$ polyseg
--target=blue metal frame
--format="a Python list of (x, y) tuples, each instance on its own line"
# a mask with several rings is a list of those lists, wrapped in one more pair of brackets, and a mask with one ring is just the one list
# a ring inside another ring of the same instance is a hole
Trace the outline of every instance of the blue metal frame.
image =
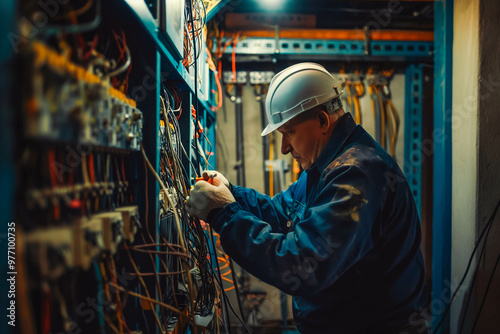
[(422, 191), (422, 125), (423, 103), (422, 99), (423, 95), (423, 66), (412, 64), (407, 67), (405, 77), (405, 119), (404, 162), (404, 172), (411, 189), (419, 214), (421, 213)]
[[(450, 281), (451, 271), (451, 207), (452, 185), (452, 143), (451, 122), (452, 100), (453, 38), (453, 0), (436, 0), (434, 4), (435, 30), (434, 85), (434, 128), (435, 134), (434, 138), (433, 207), (433, 227), (432, 300), (443, 302), (441, 294), (447, 288), (445, 284)], [(443, 314), (432, 310), (432, 330), (434, 331)], [(450, 329), (449, 315), (437, 333), (448, 333)]]
[[(0, 264), (0, 283), (2, 298), (0, 298), (0, 309), (6, 310), (10, 300), (6, 298), (8, 289), (7, 278), (7, 272), (9, 272), (7, 265), (7, 223), (13, 221), (14, 190), (16, 171), (13, 158), (14, 128), (14, 116), (16, 113), (11, 102), (14, 78), (16, 69), (13, 65), (13, 59), (15, 55), (15, 51), (8, 38), (10, 33), (17, 33), (16, 14), (17, 5), (15, 0), (3, 0), (0, 5), (0, 32), (3, 37), (0, 41), (0, 92), (1, 96), (0, 107), (0, 119), (2, 126), (2, 131), (0, 131), (0, 178), (2, 181), (2, 190), (0, 194), (0, 217), (1, 221), (0, 238), (0, 249), (3, 255)], [(14, 331), (15, 327), (8, 325), (9, 318), (4, 317), (0, 325), (0, 332), (8, 334)], [(16, 326), (20, 326), (19, 311), (16, 315)], [(21, 306), (17, 303), (18, 311)]]
[[(365, 41), (361, 40), (334, 40), (312, 39), (282, 39), (278, 40), (278, 49), (276, 46), (277, 41), (273, 38), (260, 38), (248, 37), (236, 45), (236, 54), (243, 54), (250, 55), (254, 54), (267, 55), (319, 55), (356, 56), (363, 57), (392, 56), (410, 58), (432, 58), (434, 47), (434, 42), (404, 41), (371, 41), (370, 46), (369, 54), (365, 54)], [(234, 50), (231, 44), (224, 53), (229, 54)]]
[(230, 0), (221, 0), (211, 11), (207, 13), (206, 20), (207, 22), (213, 18), (224, 6), (230, 2)]
[[(117, 9), (122, 11), (124, 15), (130, 16), (132, 21), (137, 25), (137, 30), (141, 32), (154, 46), (161, 55), (161, 71), (159, 74), (158, 78), (166, 79), (165, 75), (171, 80), (181, 81), (178, 83), (185, 85), (194, 94), (195, 92), (193, 75), (189, 73), (183, 65), (182, 60), (178, 60), (169, 52), (170, 47), (168, 47), (160, 40), (158, 26), (147, 6), (143, 1), (127, 0), (113, 0), (118, 3), (123, 3), (127, 6), (117, 6)], [(199, 105), (213, 114), (206, 100), (199, 100)]]

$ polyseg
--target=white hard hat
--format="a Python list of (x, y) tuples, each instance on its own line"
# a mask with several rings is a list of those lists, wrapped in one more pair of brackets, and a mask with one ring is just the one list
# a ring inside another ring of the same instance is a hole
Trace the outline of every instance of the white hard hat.
[[(268, 125), (261, 134), (261, 136), (267, 135), (301, 113), (340, 96), (335, 84), (335, 80), (329, 72), (321, 65), (314, 63), (307, 62), (293, 65), (275, 75), (271, 81), (265, 103), (265, 107)], [(340, 102), (336, 105), (340, 108)]]

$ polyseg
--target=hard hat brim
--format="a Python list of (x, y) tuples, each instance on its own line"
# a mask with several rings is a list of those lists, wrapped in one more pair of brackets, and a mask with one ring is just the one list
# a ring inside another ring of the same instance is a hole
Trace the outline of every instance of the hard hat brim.
[(282, 125), (283, 124), (274, 125), (276, 124), (268, 124), (266, 128), (262, 131), (261, 136), (263, 136), (263, 137), (269, 134), (274, 131)]
[(283, 125), (287, 123), (294, 118), (299, 115), (298, 113), (289, 118), (281, 121), (281, 122), (275, 124), (269, 123), (266, 128), (262, 131), (261, 136), (265, 136), (276, 130), (282, 126)]

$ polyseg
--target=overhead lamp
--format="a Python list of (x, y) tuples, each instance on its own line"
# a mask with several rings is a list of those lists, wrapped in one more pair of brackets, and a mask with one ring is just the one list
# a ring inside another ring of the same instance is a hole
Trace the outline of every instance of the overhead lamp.
[(258, 0), (258, 1), (263, 9), (270, 10), (277, 10), (282, 9), (284, 4), (287, 1), (285, 0)]

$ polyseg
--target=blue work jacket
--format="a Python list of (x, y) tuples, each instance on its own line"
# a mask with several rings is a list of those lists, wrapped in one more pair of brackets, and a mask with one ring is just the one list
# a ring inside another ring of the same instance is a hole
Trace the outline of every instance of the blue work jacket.
[(327, 145), (311, 168), (286, 190), (271, 198), (251, 189), (233, 186), (232, 191), (236, 201), (219, 210), (209, 218), (209, 223), (219, 233), (223, 249), (243, 268), (258, 278), (293, 296), (293, 312), (297, 328), (303, 333), (385, 333), (412, 322), (419, 308), (425, 305), (423, 257), (420, 250), (421, 230), (417, 209), (408, 184), (395, 161), (361, 126), (355, 124), (350, 114), (346, 114), (340, 120)]

